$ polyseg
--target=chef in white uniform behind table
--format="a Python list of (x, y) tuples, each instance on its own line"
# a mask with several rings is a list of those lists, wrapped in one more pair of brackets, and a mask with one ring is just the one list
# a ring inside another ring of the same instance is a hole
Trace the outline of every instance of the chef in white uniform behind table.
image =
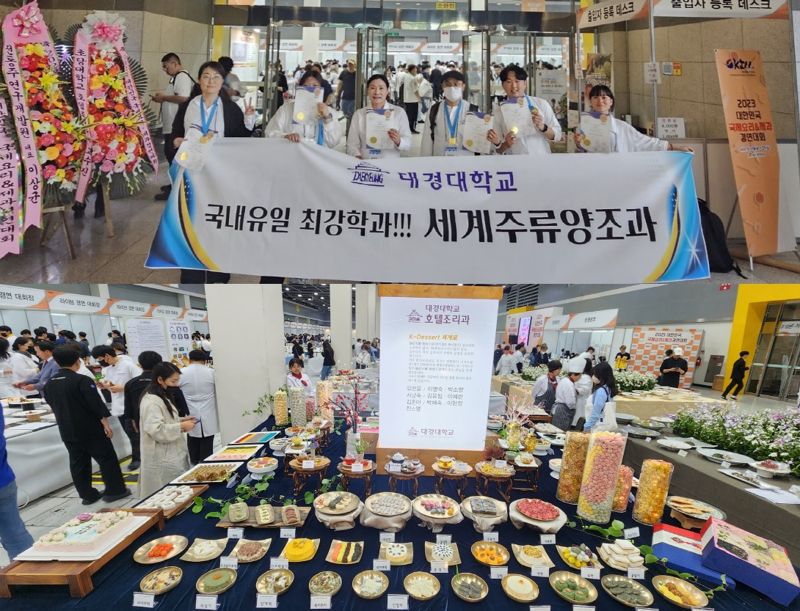
[(214, 435), (219, 432), (219, 427), (215, 391), (214, 370), (207, 366), (208, 354), (202, 350), (192, 350), (189, 354), (190, 364), (181, 370), (179, 386), (184, 395), (191, 416), (195, 417), (198, 421), (194, 428), (188, 431), (187, 443), (189, 452), (190, 461), (193, 465), (201, 462), (213, 453)]
[(550, 143), (559, 141), (562, 135), (561, 128), (553, 109), (545, 99), (526, 95), (528, 74), (522, 67), (512, 64), (503, 69), (500, 74), (503, 89), (508, 97), (517, 99), (530, 113), (531, 125), (507, 126), (502, 111), (503, 102), (493, 112), (495, 129), (490, 134), (491, 140), (495, 145), (497, 154), (533, 155), (550, 154)]

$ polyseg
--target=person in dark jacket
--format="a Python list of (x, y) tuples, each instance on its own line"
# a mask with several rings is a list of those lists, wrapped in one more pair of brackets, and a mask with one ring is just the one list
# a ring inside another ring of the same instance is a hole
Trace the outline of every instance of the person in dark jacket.
[(738, 395), (744, 387), (744, 377), (749, 368), (746, 364), (745, 358), (750, 354), (749, 351), (743, 351), (738, 354), (740, 358), (735, 361), (732, 368), (731, 377), (731, 381), (723, 393), (721, 397), (723, 400), (727, 400), (727, 395), (733, 390), (732, 400), (737, 400)]
[[(110, 413), (101, 399), (94, 382), (87, 376), (78, 373), (80, 366), (79, 352), (71, 347), (66, 346), (55, 349), (53, 359), (61, 369), (46, 383), (45, 394), (55, 415), (61, 438), (69, 454), (71, 475), (76, 489), (84, 505), (90, 505), (101, 499), (106, 502), (113, 502), (129, 496), (131, 492), (125, 485), (116, 452), (111, 442), (113, 433), (109, 421)], [(106, 490), (102, 493), (92, 486), (92, 458), (98, 463)]]
[(492, 371), (495, 371), (498, 363), (503, 354), (503, 350), (501, 344), (497, 344), (493, 354), (493, 362)]
[(320, 380), (326, 380), (329, 376), (332, 369), (335, 365), (335, 353), (329, 340), (325, 340), (322, 347), (323, 363), (320, 376)]
[[(152, 381), (152, 371), (155, 366), (163, 361), (161, 355), (154, 351), (144, 351), (138, 355), (138, 362), (142, 370), (141, 374), (129, 380), (124, 387), (124, 413), (126, 420), (132, 423), (138, 438), (139, 430), (139, 403), (143, 394)], [(179, 416), (189, 416), (189, 410), (184, 395), (179, 387), (170, 387), (167, 392), (171, 401), (178, 411)]]
[[(232, 101), (223, 88), (226, 72), (218, 62), (206, 62), (201, 67), (198, 73), (199, 93), (180, 105), (172, 127), (172, 134), (176, 151), (192, 130), (199, 130), (203, 136), (211, 136), (215, 138), (250, 137), (255, 126), (255, 109), (248, 105), (244, 114), (236, 103)], [(189, 284), (226, 283), (230, 278), (230, 274), (218, 272), (208, 272), (204, 270), (181, 270), (180, 282)]]

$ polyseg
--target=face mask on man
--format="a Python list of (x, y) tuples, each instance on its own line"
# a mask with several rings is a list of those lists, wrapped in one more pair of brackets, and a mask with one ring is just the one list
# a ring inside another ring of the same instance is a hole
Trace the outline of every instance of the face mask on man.
[(444, 96), (448, 101), (455, 102), (462, 100), (462, 89), (459, 87), (446, 87), (443, 91)]

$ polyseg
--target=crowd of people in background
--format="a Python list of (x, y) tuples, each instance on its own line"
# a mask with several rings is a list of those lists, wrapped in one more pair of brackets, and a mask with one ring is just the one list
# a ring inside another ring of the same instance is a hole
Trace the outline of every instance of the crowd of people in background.
[[(606, 411), (606, 406), (618, 392), (614, 376), (615, 372), (625, 372), (633, 361), (626, 345), (621, 345), (613, 360), (613, 367), (606, 355), (597, 355), (595, 347), (589, 346), (579, 354), (563, 348), (558, 359), (553, 359), (546, 342), (529, 348), (523, 342), (515, 345), (496, 344), (493, 356), (493, 373), (503, 376), (521, 373), (526, 366), (546, 366), (548, 372), (537, 379), (532, 388), (533, 402), (551, 415), (553, 425), (565, 430), (575, 427), (579, 430), (589, 431), (603, 424), (612, 425), (614, 410)], [(665, 350), (665, 357), (659, 369), (658, 384), (678, 388), (689, 367), (680, 347)], [(740, 392), (747, 367), (744, 358), (750, 353), (743, 351), (734, 366), (732, 382), (722, 395), (724, 399), (733, 390), (733, 399)], [(566, 376), (561, 374), (566, 365)]]
[[(188, 363), (166, 359), (155, 351), (148, 350), (134, 356), (128, 355), (126, 338), (119, 330), (111, 330), (105, 342), (91, 347), (86, 333), (63, 330), (54, 333), (43, 327), (21, 330), (17, 336), (9, 326), (0, 328), (0, 398), (21, 397), (44, 399), (53, 410), (60, 435), (69, 456), (72, 480), (84, 506), (100, 501), (113, 502), (130, 495), (112, 439), (115, 419), (131, 443), (131, 461), (124, 466), (126, 472), (139, 472), (139, 497), (147, 496), (185, 471), (189, 466), (204, 461), (213, 451), (214, 436), (219, 430), (213, 369), (207, 366), (210, 359), (210, 335), (193, 334), (194, 348), (188, 353)], [(92, 459), (99, 465), (105, 489), (101, 492), (92, 486)], [(9, 535), (0, 533), (0, 538), (7, 549), (6, 540), (25, 539), (18, 531)], [(11, 496), (0, 481), (0, 505)], [(5, 462), (4, 438), (0, 454)]]

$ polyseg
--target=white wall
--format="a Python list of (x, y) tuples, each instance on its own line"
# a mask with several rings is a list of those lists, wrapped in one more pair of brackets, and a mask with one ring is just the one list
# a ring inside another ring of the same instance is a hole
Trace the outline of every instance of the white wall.
[[(280, 285), (252, 285), (230, 284), (226, 285), (206, 285), (206, 292), (210, 332), (212, 336), (217, 401), (222, 440), (226, 441), (250, 430), (266, 418), (268, 414), (243, 416), (242, 412), (255, 410), (258, 399), (267, 393), (272, 393), (287, 382), (283, 354), (283, 315), (281, 289)], [(242, 327), (249, 329), (247, 336), (242, 335)]]

